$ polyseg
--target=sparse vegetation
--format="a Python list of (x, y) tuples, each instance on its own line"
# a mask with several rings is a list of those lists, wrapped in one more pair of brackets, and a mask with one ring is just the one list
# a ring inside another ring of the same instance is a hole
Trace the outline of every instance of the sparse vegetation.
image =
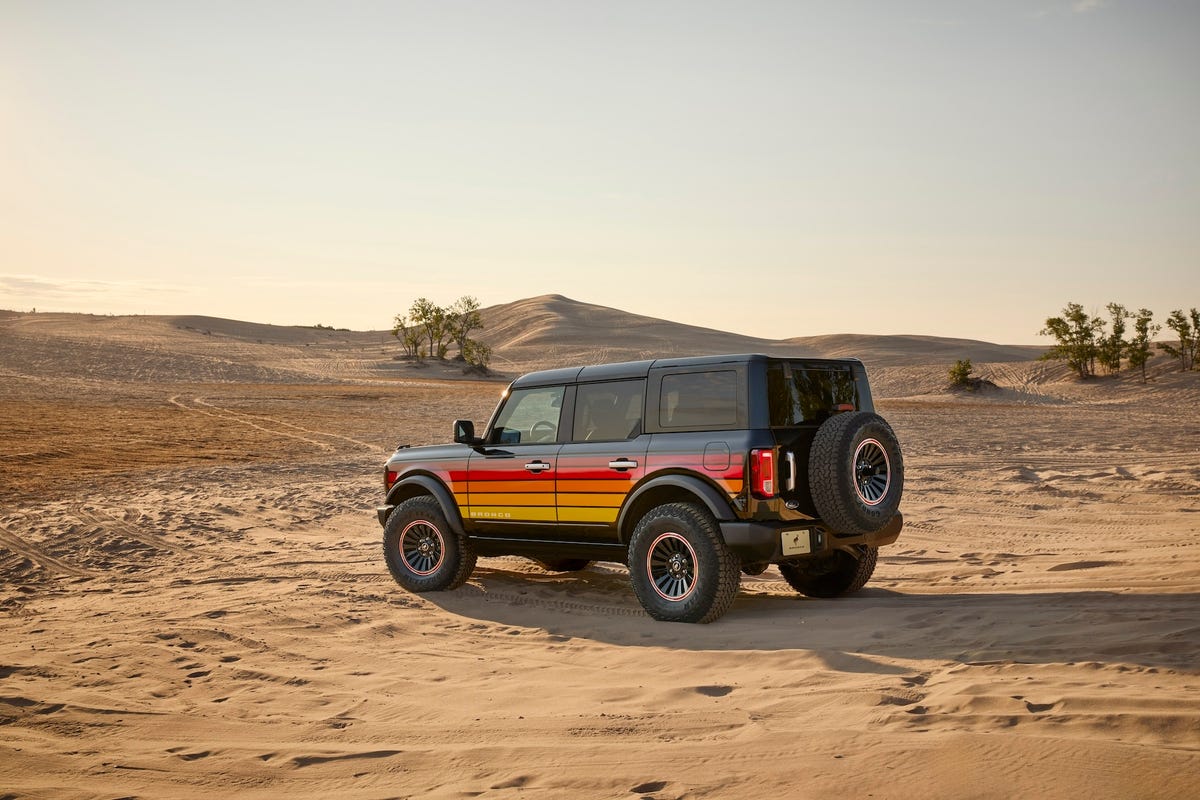
[(1106, 370), (1108, 374), (1119, 374), (1121, 358), (1128, 352), (1128, 343), (1124, 341), (1124, 335), (1126, 328), (1126, 320), (1134, 316), (1128, 312), (1124, 306), (1117, 303), (1108, 303), (1107, 308), (1110, 315), (1112, 330), (1110, 334), (1101, 338), (1098, 347), (1098, 361)]
[[(1146, 364), (1153, 355), (1153, 340), (1163, 327), (1153, 322), (1153, 312), (1143, 307), (1135, 314), (1119, 303), (1108, 303), (1107, 308), (1113, 329), (1106, 335), (1104, 319), (1088, 314), (1079, 303), (1068, 302), (1061, 316), (1048, 318), (1040, 334), (1054, 337), (1056, 343), (1041, 358), (1048, 360), (1065, 360), (1070, 368), (1082, 379), (1095, 376), (1097, 362), (1111, 376), (1119, 373), (1122, 358), (1127, 359), (1129, 367), (1140, 371), (1142, 382), (1146, 382)], [(1179, 360), (1181, 371), (1197, 368), (1196, 358), (1200, 351), (1200, 311), (1194, 306), (1186, 316), (1182, 309), (1173, 310), (1165, 323), (1178, 336), (1178, 343), (1157, 342), (1159, 349)], [(1127, 329), (1126, 321), (1134, 319), (1134, 338), (1128, 342), (1124, 338)]]
[(295, 326), (302, 328), (315, 330), (349, 332), (350, 328), (336, 328), (332, 326), (328, 326), (319, 323), (315, 325), (301, 326)]
[(1180, 360), (1181, 372), (1196, 368), (1196, 358), (1200, 345), (1200, 312), (1194, 306), (1186, 317), (1181, 309), (1173, 310), (1166, 321), (1166, 326), (1177, 334), (1179, 341), (1178, 346), (1165, 342), (1159, 343), (1158, 347), (1170, 355)]
[(1153, 313), (1149, 310), (1142, 307), (1134, 317), (1134, 337), (1128, 346), (1128, 360), (1131, 368), (1140, 370), (1141, 379), (1142, 383), (1146, 383), (1146, 375), (1145, 366), (1152, 354), (1151, 343), (1153, 339), (1161, 329), (1161, 325), (1152, 322)]
[(950, 386), (951, 390), (962, 390), (974, 392), (987, 388), (996, 388), (996, 384), (985, 378), (972, 375), (974, 368), (969, 359), (957, 360), (955, 364), (948, 372), (951, 382)]
[(1103, 332), (1104, 321), (1085, 312), (1080, 304), (1069, 302), (1063, 310), (1063, 316), (1048, 318), (1040, 334), (1053, 336), (1057, 343), (1041, 358), (1056, 360), (1065, 360), (1070, 368), (1083, 380), (1095, 374), (1095, 364), (1099, 350), (1097, 342), (1099, 335)]
[(974, 369), (969, 359), (957, 361), (954, 366), (950, 368), (949, 373), (952, 387), (969, 388), (971, 381), (970, 375)]
[(394, 319), (392, 333), (400, 342), (406, 357), (420, 362), (426, 358), (445, 360), (451, 343), (457, 346), (456, 360), (466, 362), (469, 370), (486, 374), (491, 356), (491, 347), (469, 336), (472, 332), (483, 328), (479, 302), (474, 296), (463, 296), (448, 307), (439, 306), (423, 297), (413, 302), (407, 314), (398, 314)]

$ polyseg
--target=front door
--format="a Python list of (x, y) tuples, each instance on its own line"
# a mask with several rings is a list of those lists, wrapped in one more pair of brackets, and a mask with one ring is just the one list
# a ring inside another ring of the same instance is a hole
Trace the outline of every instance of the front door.
[(471, 455), (468, 465), (467, 498), (467, 515), (472, 526), (480, 532), (504, 533), (508, 537), (531, 538), (552, 538), (557, 519), (554, 493), (560, 447), (559, 435), (564, 393), (564, 386), (514, 389), (500, 411), (484, 446)]

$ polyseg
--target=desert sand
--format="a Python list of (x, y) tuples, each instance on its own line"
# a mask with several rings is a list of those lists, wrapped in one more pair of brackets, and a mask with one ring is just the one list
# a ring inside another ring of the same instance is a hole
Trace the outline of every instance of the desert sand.
[[(898, 432), (907, 459), (906, 528), (862, 593), (832, 601), (798, 597), (774, 570), (746, 578), (730, 613), (712, 626), (656, 624), (640, 610), (619, 564), (558, 576), (519, 558), (483, 559), (468, 586), (450, 593), (407, 595), (384, 567), (373, 506), (382, 500), (381, 463), (395, 445), (448, 441), (453, 418), (486, 419), (505, 383), (393, 359), (398, 347), (386, 332), (338, 332), (195, 318), (0, 313), (0, 798), (469, 798), (1193, 798), (1200, 783), (1200, 373), (1179, 374), (1164, 356), (1153, 359), (1147, 385), (1128, 375), (1081, 384), (1032, 349), (925, 337), (817, 337), (776, 342), (681, 326), (548, 296), (487, 310), (485, 338), (497, 349), (493, 366), (510, 377), (529, 368), (676, 353), (753, 351), (863, 357), (872, 376), (878, 408)], [(965, 356), (999, 388), (969, 396), (946, 391), (946, 369)]]

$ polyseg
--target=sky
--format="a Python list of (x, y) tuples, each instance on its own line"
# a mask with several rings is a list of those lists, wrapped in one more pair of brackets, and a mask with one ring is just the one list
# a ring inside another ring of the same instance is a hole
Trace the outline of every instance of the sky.
[(918, 334), (1037, 344), (1042, 323), (1072, 300), (1097, 313), (1110, 301), (1166, 314), (1200, 304), (1200, 4), (1191, 0), (732, 1), (360, 2), (0, 1), (0, 308), (114, 314), (202, 314), (269, 323), (382, 329), (421, 295), (443, 305), (469, 293), (486, 306), (549, 293), (679, 322), (772, 338), (839, 333)]

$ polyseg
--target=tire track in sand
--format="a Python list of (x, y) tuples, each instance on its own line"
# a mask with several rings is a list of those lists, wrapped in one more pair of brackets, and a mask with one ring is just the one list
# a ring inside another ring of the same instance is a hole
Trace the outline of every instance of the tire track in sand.
[[(308, 430), (295, 425), (271, 418), (237, 412), (208, 403), (202, 398), (195, 398), (191, 401), (197, 406), (203, 406), (209, 409), (191, 406), (180, 400), (179, 394), (168, 398), (168, 402), (183, 410), (204, 415), (219, 420), (238, 423), (275, 436), (281, 436), (305, 442), (325, 451), (333, 452), (338, 448), (335, 444), (306, 436), (301, 434), (279, 429), (285, 427), (319, 436), (343, 439), (376, 452), (383, 452), (382, 448), (340, 435)], [(266, 422), (280, 427), (266, 427), (258, 422)]]
[(0, 545), (23, 557), (27, 558), (52, 572), (75, 577), (95, 577), (94, 572), (72, 565), (60, 560), (0, 525)]
[(264, 415), (252, 414), (236, 411), (209, 403), (200, 396), (193, 400), (197, 405), (201, 405), (233, 416), (268, 421), (273, 424), (289, 428), (314, 435), (340, 439), (373, 451), (384, 452), (384, 448), (377, 445), (361, 441), (345, 435), (310, 429), (288, 422)]

